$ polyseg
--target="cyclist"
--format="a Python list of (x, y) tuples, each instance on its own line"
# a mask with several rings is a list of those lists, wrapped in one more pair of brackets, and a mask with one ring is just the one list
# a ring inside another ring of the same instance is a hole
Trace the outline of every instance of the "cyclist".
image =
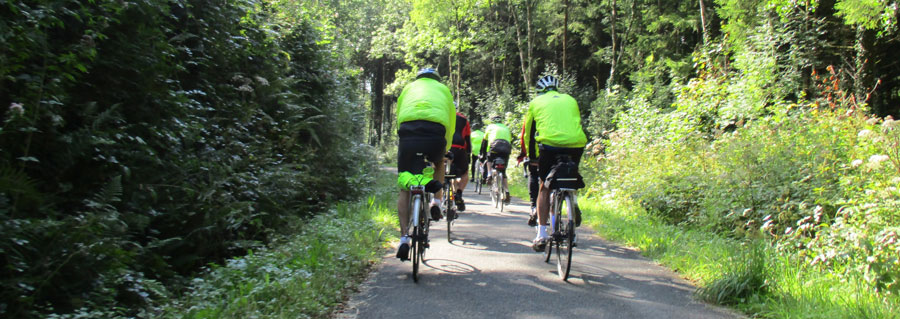
[(462, 197), (463, 192), (469, 180), (468, 170), (469, 164), (469, 159), (472, 152), (471, 135), (471, 128), (468, 120), (463, 114), (456, 112), (456, 122), (451, 149), (453, 156), (450, 173), (460, 180), (456, 181), (450, 181), (452, 187), (456, 184), (456, 191), (454, 195), (454, 201), (459, 211), (465, 211), (465, 204)]
[(529, 193), (531, 204), (531, 211), (528, 222), (528, 225), (533, 227), (537, 225), (537, 219), (536, 204), (539, 188), (538, 166), (538, 162), (536, 158), (534, 159), (527, 157), (524, 139), (525, 135), (525, 127), (523, 122), (523, 126), (519, 136), (521, 152), (517, 158), (517, 162), (521, 164), (524, 160), (528, 174)]
[(479, 157), (477, 153), (480, 151), (483, 138), (484, 138), (484, 132), (480, 130), (476, 130), (471, 132), (471, 143), (473, 152), (471, 158), (471, 174), (472, 178), (478, 179), (482, 177), (477, 175), (476, 174), (476, 165), (479, 165)]
[[(557, 155), (569, 155), (576, 164), (580, 161), (587, 139), (582, 127), (579, 108), (575, 99), (568, 95), (558, 92), (559, 80), (552, 76), (545, 76), (537, 81), (536, 88), (538, 95), (529, 104), (524, 123), (524, 135), (523, 140), (527, 156), (532, 159), (538, 159), (538, 170), (540, 181), (537, 204), (539, 226), (536, 227), (537, 235), (533, 243), (533, 249), (538, 252), (543, 251), (549, 237), (547, 233), (550, 189), (543, 183), (548, 175), (551, 168), (555, 163)], [(576, 226), (581, 224), (580, 215), (576, 207), (575, 220)]]
[[(510, 131), (506, 125), (500, 123), (501, 119), (498, 115), (491, 120), (494, 122), (485, 128), (485, 136), (481, 148), (480, 154), (487, 155), (487, 164), (491, 166), (495, 159), (502, 158), (504, 164), (508, 162), (512, 147), (510, 142), (512, 137)], [(508, 184), (507, 179), (503, 179), (503, 187), (506, 191), (506, 198), (505, 202), (508, 204), (510, 199), (508, 189)], [(505, 174), (505, 166), (499, 173)], [(489, 167), (488, 165), (489, 178), (491, 178)]]
[[(443, 156), (450, 148), (450, 143), (456, 124), (456, 111), (449, 88), (440, 82), (440, 75), (433, 68), (424, 68), (418, 72), (415, 80), (404, 87), (398, 99), (397, 105), (398, 123), (398, 172), (410, 172), (414, 174), (421, 174), (424, 168), (424, 162), (417, 161), (417, 154), (423, 154), (434, 166), (434, 180), (442, 183), (444, 174)], [(410, 210), (409, 204), (410, 191), (401, 186), (398, 202), (398, 215), (401, 232), (401, 240), (397, 255), (401, 260), (408, 260), (410, 239), (407, 235)], [(442, 191), (438, 189), (431, 203), (430, 212), (432, 219), (437, 220), (441, 218), (440, 208)]]

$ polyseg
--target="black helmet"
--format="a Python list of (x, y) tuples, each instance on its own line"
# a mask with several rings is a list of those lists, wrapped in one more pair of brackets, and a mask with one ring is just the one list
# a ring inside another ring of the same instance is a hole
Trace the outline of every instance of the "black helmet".
[(430, 78), (438, 81), (442, 81), (440, 76), (436, 70), (432, 68), (423, 68), (417, 74), (415, 79), (419, 79), (425, 77)]
[(557, 89), (559, 84), (559, 80), (555, 77), (551, 75), (547, 75), (538, 80), (536, 85), (536, 89), (539, 93), (543, 93), (551, 89)]

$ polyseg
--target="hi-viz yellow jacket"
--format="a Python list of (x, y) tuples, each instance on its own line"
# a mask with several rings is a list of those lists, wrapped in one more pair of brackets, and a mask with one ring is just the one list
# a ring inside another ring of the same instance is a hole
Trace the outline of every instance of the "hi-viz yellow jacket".
[(406, 85), (398, 98), (398, 104), (397, 111), (399, 124), (410, 121), (424, 120), (441, 124), (445, 127), (445, 152), (449, 150), (451, 146), (456, 124), (456, 110), (450, 90), (443, 84), (436, 80), (429, 78), (420, 78)]
[(481, 148), (482, 142), (485, 136), (485, 133), (480, 130), (476, 130), (471, 133), (471, 139), (473, 154), (471, 155), (478, 155), (475, 153), (479, 153)]
[(490, 146), (494, 141), (498, 139), (505, 140), (511, 143), (512, 136), (510, 131), (507, 126), (501, 123), (494, 123), (489, 125), (485, 129), (485, 133), (481, 148), (485, 152), (480, 152), (485, 154), (490, 153)]
[(530, 158), (538, 158), (537, 143), (555, 147), (566, 148), (582, 148), (587, 144), (587, 139), (582, 127), (579, 109), (576, 101), (570, 96), (552, 90), (538, 96), (530, 102), (525, 118), (523, 133), (523, 143)]

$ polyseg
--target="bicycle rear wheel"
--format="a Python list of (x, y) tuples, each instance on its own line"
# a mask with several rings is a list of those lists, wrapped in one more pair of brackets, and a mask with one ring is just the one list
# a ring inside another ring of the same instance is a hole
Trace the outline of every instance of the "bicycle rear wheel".
[(498, 188), (498, 200), (499, 204), (500, 212), (503, 212), (506, 200), (507, 200), (505, 192), (505, 189), (503, 189), (503, 179), (505, 178), (504, 174), (499, 174), (498, 177), (499, 177)]
[(564, 216), (560, 216), (558, 224), (565, 227), (561, 229), (559, 240), (557, 242), (557, 262), (558, 274), (561, 279), (566, 281), (570, 273), (572, 257), (573, 244), (575, 228), (573, 216), (574, 212), (574, 202), (569, 193), (564, 198), (565, 206), (560, 205), (560, 215), (565, 214)]
[(450, 209), (449, 211), (448, 209), (448, 215), (446, 219), (447, 227), (447, 241), (452, 243), (451, 230), (453, 219), (449, 217), (451, 215), (455, 216), (459, 213), (454, 210), (453, 214), (449, 214)]
[(420, 243), (420, 229), (417, 225), (413, 230), (413, 235), (412, 242), (410, 243), (411, 247), (412, 259), (412, 265), (413, 269), (412, 274), (413, 280), (417, 283), (419, 278), (418, 273), (420, 261), (420, 256), (419, 251), (421, 250)]

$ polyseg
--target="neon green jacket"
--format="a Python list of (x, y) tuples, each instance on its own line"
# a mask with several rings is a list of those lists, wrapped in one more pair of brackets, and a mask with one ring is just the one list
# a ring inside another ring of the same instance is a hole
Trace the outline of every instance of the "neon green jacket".
[(475, 155), (479, 152), (480, 152), (482, 141), (485, 135), (485, 133), (480, 130), (476, 130), (471, 133), (471, 143), (472, 145), (473, 155)]
[[(524, 144), (526, 148), (526, 154), (533, 158), (539, 155), (536, 145), (543, 144), (554, 147), (569, 148), (582, 148), (587, 144), (587, 139), (581, 124), (580, 112), (576, 101), (571, 96), (554, 91), (550, 91), (537, 97), (530, 102), (524, 124)], [(532, 137), (536, 143), (533, 151), (531, 143)]]
[(501, 123), (494, 123), (486, 126), (485, 133), (484, 142), (486, 142), (486, 153), (490, 153), (490, 146), (494, 141), (498, 139), (505, 140), (511, 143), (512, 136), (510, 131), (507, 126)]
[(397, 109), (398, 117), (398, 123), (420, 120), (424, 120), (441, 124), (445, 127), (446, 152), (450, 149), (452, 142), (452, 136), (455, 130), (456, 123), (456, 109), (449, 89), (443, 84), (433, 79), (427, 78), (421, 78), (410, 83), (405, 86), (398, 99)]

